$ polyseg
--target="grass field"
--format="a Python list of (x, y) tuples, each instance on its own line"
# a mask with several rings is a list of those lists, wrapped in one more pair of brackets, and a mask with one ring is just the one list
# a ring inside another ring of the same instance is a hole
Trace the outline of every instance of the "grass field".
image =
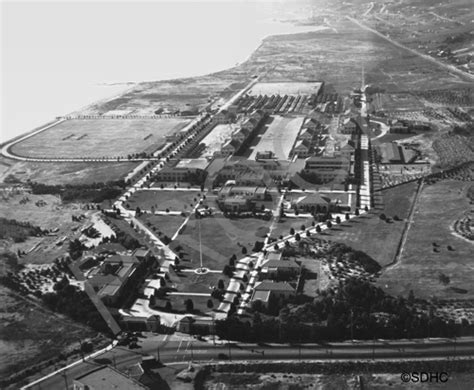
[(396, 215), (401, 219), (406, 220), (418, 183), (412, 182), (382, 191), (383, 204), (377, 207), (375, 211), (350, 221), (330, 230), (325, 232), (325, 238), (332, 241), (340, 242), (366, 253), (376, 260), (382, 267), (391, 263), (394, 259), (405, 224), (405, 221), (395, 221), (388, 223), (380, 219), (378, 214), (384, 213), (388, 217), (392, 218)]
[(290, 218), (282, 218), (279, 222), (275, 222), (271, 235), (272, 238), (277, 238), (281, 235), (286, 236), (290, 234), (291, 227), (297, 231), (301, 230), (301, 226), (305, 224), (305, 227), (310, 227), (312, 222), (314, 221), (314, 217), (308, 217), (304, 218), (302, 217), (294, 218)]
[[(218, 216), (201, 219), (201, 234), (203, 258), (203, 265), (214, 270), (222, 270), (224, 265), (228, 264), (230, 258), (234, 253), (238, 258), (243, 257), (242, 252), (242, 247), (246, 247), (249, 254), (250, 254), (256, 240), (263, 241), (263, 238), (255, 235), (265, 231), (270, 222), (251, 218), (233, 220)], [(177, 245), (181, 245), (185, 254), (183, 265), (195, 268), (199, 266), (199, 232), (198, 223), (193, 216), (188, 223), (183, 233), (176, 238), (172, 245), (174, 249)]]
[(158, 149), (165, 141), (165, 136), (179, 130), (184, 127), (188, 120), (176, 118), (166, 118), (164, 119), (102, 119), (68, 120), (16, 144), (12, 148), (13, 153), (21, 156), (34, 157), (114, 157), (121, 156), (125, 157), (129, 154), (144, 152), (152, 152)]
[[(153, 206), (156, 211), (164, 211), (168, 209), (171, 211), (191, 211), (194, 206), (199, 200), (198, 191), (181, 191), (159, 190), (144, 191), (137, 191), (125, 202), (131, 207), (129, 208), (134, 209), (138, 206), (143, 210), (150, 210)], [(194, 201), (195, 198), (198, 201)]]
[(143, 214), (140, 218), (141, 222), (142, 221), (153, 230), (157, 235), (159, 231), (164, 235), (165, 235), (171, 238), (175, 233), (181, 225), (184, 222), (185, 218), (179, 215), (159, 215)]
[[(415, 211), (413, 224), (410, 228), (408, 236), (400, 262), (384, 271), (378, 283), (389, 292), (398, 295), (407, 295), (412, 288), (416, 296), (427, 298), (434, 296), (441, 298), (447, 298), (470, 299), (474, 297), (474, 291), (472, 282), (474, 278), (474, 266), (472, 262), (473, 244), (452, 234), (451, 227), (454, 221), (463, 215), (470, 208), (466, 194), (467, 189), (471, 183), (455, 181), (441, 181), (432, 185), (425, 185), (419, 198)], [(440, 275), (446, 275), (449, 279), (448, 283), (441, 283)], [(454, 249), (449, 251), (448, 245)]]

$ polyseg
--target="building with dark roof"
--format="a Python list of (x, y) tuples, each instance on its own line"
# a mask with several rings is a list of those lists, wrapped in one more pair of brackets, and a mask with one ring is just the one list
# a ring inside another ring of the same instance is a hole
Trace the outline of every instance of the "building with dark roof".
[(317, 191), (316, 193), (302, 194), (299, 196), (294, 196), (291, 201), (291, 207), (296, 210), (300, 212), (307, 212), (312, 214), (316, 212), (317, 213), (324, 213), (328, 212), (330, 207), (330, 203), (329, 199), (322, 197)]
[(232, 139), (222, 146), (221, 151), (221, 155), (224, 156), (230, 156), (237, 152), (241, 146), (241, 143), (235, 139)]
[(377, 146), (376, 149), (378, 156), (379, 162), (382, 164), (407, 164), (411, 163), (415, 161), (417, 157), (417, 153), (413, 150), (397, 144), (392, 142), (393, 143), (385, 143)]
[(206, 169), (209, 164), (208, 160), (204, 158), (198, 158), (196, 159), (182, 159), (173, 166), (171, 165), (167, 165), (156, 174), (155, 180), (159, 181), (174, 182), (198, 182), (205, 177), (206, 173), (205, 174)]
[(252, 297), (252, 302), (259, 300), (266, 306), (272, 296), (278, 298), (289, 298), (295, 294), (295, 290), (288, 282), (261, 281), (256, 283)]
[(280, 280), (284, 279), (287, 280), (297, 276), (300, 270), (300, 266), (293, 260), (280, 260), (268, 259), (262, 264), (262, 268), (259, 276), (263, 279), (273, 279)]
[(73, 381), (73, 390), (108, 390), (112, 389), (117, 390), (140, 390), (149, 389), (136, 380), (125, 375), (111, 366), (102, 366), (95, 369), (86, 374), (76, 378)]

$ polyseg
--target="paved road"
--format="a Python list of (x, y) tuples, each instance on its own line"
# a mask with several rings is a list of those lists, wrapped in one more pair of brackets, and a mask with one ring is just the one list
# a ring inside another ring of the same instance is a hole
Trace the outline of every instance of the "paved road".
[[(97, 357), (91, 361), (83, 362), (65, 372), (68, 383), (68, 388), (72, 388), (72, 379), (84, 374), (99, 364), (107, 364), (115, 365), (119, 369), (129, 366), (140, 361), (143, 355), (160, 356), (160, 360), (166, 364), (173, 364), (186, 363), (192, 360), (206, 362), (218, 361), (218, 354), (224, 354), (231, 360), (245, 361), (252, 360), (263, 360), (267, 361), (276, 360), (346, 360), (344, 361), (371, 359), (379, 360), (390, 359), (423, 359), (463, 357), (469, 356), (474, 358), (474, 338), (459, 339), (455, 341), (449, 339), (425, 341), (398, 341), (392, 342), (382, 341), (368, 342), (290, 345), (280, 344), (262, 345), (250, 344), (224, 343), (213, 345), (212, 341), (203, 342), (184, 337), (179, 340), (175, 337), (165, 336), (158, 336), (162, 339), (158, 343), (155, 337), (139, 341), (140, 348), (132, 350), (125, 347), (118, 347)], [(32, 389), (47, 389), (52, 390), (65, 388), (65, 380), (64, 375), (57, 375), (35, 385), (24, 387)]]

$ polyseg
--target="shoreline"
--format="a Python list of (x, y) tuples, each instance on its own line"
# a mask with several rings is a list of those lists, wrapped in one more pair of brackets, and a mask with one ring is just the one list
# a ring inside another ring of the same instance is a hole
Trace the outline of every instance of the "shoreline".
[[(21, 133), (13, 137), (0, 142), (0, 147), (12, 142), (52, 123), (56, 121), (56, 117), (59, 116), (63, 117), (84, 111), (93, 107), (121, 97), (132, 91), (139, 86), (148, 83), (161, 83), (179, 81), (187, 81), (215, 75), (232, 70), (243, 65), (251, 59), (251, 58), (268, 39), (283, 36), (313, 33), (330, 29), (329, 27), (321, 25), (309, 26), (301, 26), (293, 25), (293, 28), (305, 27), (304, 31), (285, 32), (273, 34), (268, 34), (261, 38), (255, 48), (241, 61), (236, 63), (236, 65), (227, 67), (223, 69), (196, 75), (175, 77), (151, 80), (114, 82), (106, 83), (98, 83), (94, 85), (104, 87), (111, 86), (126, 85), (124, 89), (93, 101), (65, 114), (59, 115), (37, 126), (30, 130)], [(285, 24), (283, 21), (279, 23)]]

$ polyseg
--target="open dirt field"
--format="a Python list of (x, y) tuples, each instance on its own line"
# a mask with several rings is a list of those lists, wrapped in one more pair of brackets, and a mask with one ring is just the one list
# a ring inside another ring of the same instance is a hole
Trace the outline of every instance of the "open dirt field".
[(16, 144), (12, 148), (12, 152), (20, 156), (35, 157), (119, 157), (125, 157), (129, 154), (144, 152), (152, 152), (158, 149), (160, 145), (164, 143), (166, 135), (174, 133), (185, 126), (188, 120), (176, 118), (166, 118), (164, 119), (100, 119), (68, 120)]
[[(84, 210), (77, 204), (70, 204), (64, 205), (57, 197), (50, 195), (34, 195), (21, 192), (16, 194), (12, 194), (7, 191), (2, 194), (9, 193), (10, 195), (2, 197), (0, 203), (0, 214), (8, 219), (13, 219), (23, 222), (28, 222), (43, 229), (59, 229), (57, 232), (51, 235), (39, 237), (29, 237), (24, 242), (18, 243), (13, 243), (9, 240), (5, 240), (0, 243), (0, 248), (11, 250), (16, 253), (19, 250), (27, 252), (22, 257), (20, 263), (31, 263), (40, 264), (53, 262), (59, 256), (64, 255), (67, 251), (67, 246), (69, 239), (78, 238), (80, 234), (79, 229), (83, 224), (87, 223), (87, 219), (80, 222), (72, 222), (72, 216), (87, 215), (92, 212)], [(24, 203), (19, 203), (26, 198), (29, 200)], [(70, 229), (77, 229), (75, 232)]]
[(0, 299), (2, 303), (2, 309), (0, 313), (0, 358), (0, 377), (4, 378), (22, 369), (30, 367), (36, 363), (57, 357), (62, 351), (70, 345), (74, 348), (78, 347), (79, 340), (83, 340), (88, 337), (93, 337), (96, 333), (90, 329), (51, 312), (17, 295), (4, 287), (0, 285)]
[(260, 82), (253, 86), (249, 92), (249, 94), (254, 95), (265, 95), (270, 96), (276, 94), (278, 94), (282, 96), (287, 95), (306, 95), (317, 94), (323, 84), (319, 82)]
[(254, 148), (249, 158), (253, 160), (258, 152), (273, 151), (278, 159), (283, 160), (287, 159), (300, 129), (305, 119), (301, 117), (295, 118), (288, 118), (280, 116), (275, 116), (263, 135), (261, 135), (259, 142)]
[(113, 181), (124, 179), (128, 173), (134, 169), (139, 163), (133, 162), (90, 163), (58, 163), (36, 162), (28, 162), (14, 161), (0, 156), (0, 162), (5, 162), (0, 166), (3, 168), (0, 173), (0, 182), (8, 181), (10, 179), (17, 181), (25, 182), (29, 179), (33, 181), (50, 185), (61, 185), (70, 184), (74, 185)]
[(432, 185), (425, 185), (420, 196), (415, 210), (413, 223), (410, 228), (407, 240), (399, 262), (384, 271), (377, 283), (391, 294), (406, 296), (411, 288), (416, 296), (425, 298), (434, 297), (442, 298), (472, 299), (474, 295), (472, 281), (474, 277), (474, 263), (472, 262), (473, 244), (452, 234), (451, 227), (455, 220), (461, 217), (469, 208), (466, 192), (471, 183), (455, 181), (442, 181)]

